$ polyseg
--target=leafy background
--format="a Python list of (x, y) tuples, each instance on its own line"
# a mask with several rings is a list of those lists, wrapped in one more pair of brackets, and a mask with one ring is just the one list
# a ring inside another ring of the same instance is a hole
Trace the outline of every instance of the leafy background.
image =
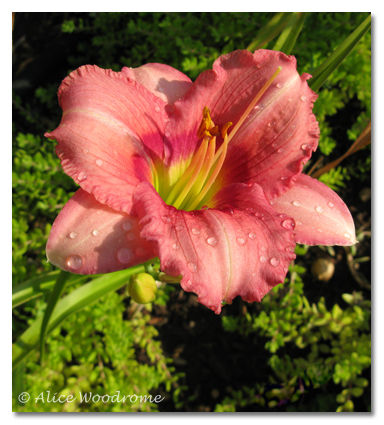
[[(285, 412), (370, 411), (370, 220), (371, 155), (368, 146), (319, 177), (345, 200), (353, 215), (360, 244), (350, 248), (297, 246), (297, 258), (290, 268), (285, 285), (279, 285), (259, 303), (248, 304), (237, 299), (218, 316), (197, 303), (195, 295), (184, 293), (178, 286), (166, 285), (152, 305), (139, 305), (132, 302), (125, 287), (106, 296), (69, 317), (46, 338), (45, 359), (41, 365), (39, 350), (32, 351), (14, 371), (14, 411), (252, 411)], [(73, 69), (88, 63), (118, 71), (124, 66), (136, 67), (149, 62), (168, 63), (194, 79), (221, 54), (247, 47), (274, 15), (269, 13), (146, 13), (15, 13), (13, 34), (13, 221), (13, 283), (15, 287), (25, 281), (55, 270), (45, 259), (45, 246), (53, 220), (76, 189), (75, 183), (62, 172), (54, 147), (42, 134), (57, 127), (61, 117), (56, 92), (61, 80)], [(343, 155), (370, 121), (371, 38), (368, 32), (357, 47), (321, 88), (315, 108), (321, 131), (319, 149), (305, 169), (309, 172)], [(309, 13), (292, 52), (297, 58), (299, 72), (313, 72), (336, 47), (367, 17), (368, 13)], [(48, 390), (57, 396), (90, 392), (94, 394), (159, 394), (165, 399), (160, 403), (33, 403), (19, 404), (16, 396), (23, 390), (35, 397)], [(44, 313), (49, 293), (13, 308), (13, 332), (15, 340)], [(65, 288), (65, 296), (93, 278), (84, 277)], [(264, 46), (273, 49), (275, 39)], [(324, 277), (322, 266), (331, 274)]]

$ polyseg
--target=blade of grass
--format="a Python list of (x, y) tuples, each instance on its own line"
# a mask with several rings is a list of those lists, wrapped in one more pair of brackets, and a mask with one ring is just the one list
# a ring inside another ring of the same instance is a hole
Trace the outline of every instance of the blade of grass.
[(66, 285), (67, 281), (71, 274), (65, 271), (60, 271), (59, 275), (53, 288), (51, 292), (48, 300), (47, 305), (43, 318), (40, 331), (40, 363), (43, 364), (44, 354), (44, 341), (48, 324), (56, 305), (60, 298)]
[(332, 72), (336, 70), (339, 66), (351, 52), (370, 28), (371, 26), (371, 15), (369, 15), (359, 26), (356, 30), (349, 35), (327, 59), (314, 71), (312, 73), (313, 78), (309, 80), (309, 84), (312, 90), (317, 91), (327, 79)]
[[(14, 287), (12, 291), (12, 308), (20, 305), (32, 299), (36, 298), (40, 296), (44, 293), (50, 291), (53, 287), (55, 283), (60, 272), (61, 271), (57, 270), (21, 283)], [(88, 279), (90, 277), (78, 275), (72, 275), (68, 281), (68, 285), (72, 285)]]
[(290, 12), (282, 12), (275, 14), (272, 18), (264, 27), (260, 29), (257, 35), (248, 46), (246, 50), (253, 51), (259, 49), (266, 45), (270, 41), (279, 35), (284, 28), (288, 21), (292, 13)]
[(277, 51), (281, 51), (288, 55), (289, 55), (296, 41), (299, 34), (302, 29), (307, 13), (301, 12), (294, 12), (290, 18), (287, 24), (282, 32), (273, 49)]
[[(46, 336), (56, 327), (62, 323), (68, 316), (91, 304), (104, 296), (110, 292), (115, 291), (124, 286), (127, 282), (131, 274), (145, 271), (144, 265), (140, 265), (129, 269), (101, 276), (78, 288), (60, 300), (57, 304), (50, 318), (46, 331)], [(30, 352), (38, 346), (41, 326), (43, 318), (39, 317), (16, 341), (13, 345), (13, 368), (17, 367)]]

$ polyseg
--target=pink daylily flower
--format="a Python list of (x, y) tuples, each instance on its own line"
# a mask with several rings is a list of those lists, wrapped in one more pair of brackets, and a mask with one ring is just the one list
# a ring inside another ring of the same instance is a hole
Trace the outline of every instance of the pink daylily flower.
[(181, 285), (184, 290), (196, 293), (200, 302), (219, 314), (223, 302), (229, 303), (238, 295), (248, 302), (259, 301), (276, 284), (283, 283), (297, 243), (313, 245), (353, 245), (356, 241), (354, 225), (350, 212), (339, 196), (322, 183), (303, 174), (302, 169), (318, 146), (319, 130), (312, 108), (317, 96), (307, 85), (308, 74), (298, 75), (295, 58), (276, 51), (259, 50), (253, 54), (247, 51), (236, 51), (218, 58), (210, 70), (203, 72), (194, 83), (182, 73), (166, 65), (148, 64), (135, 69), (124, 68), (119, 73), (87, 65), (71, 73), (61, 84), (58, 95), (63, 114), (59, 127), (45, 136), (58, 141), (56, 149), (64, 171), (81, 186), (55, 220), (47, 245), (47, 259), (61, 269), (80, 274), (107, 273), (127, 268), (159, 256), (162, 271), (172, 276), (182, 276)]

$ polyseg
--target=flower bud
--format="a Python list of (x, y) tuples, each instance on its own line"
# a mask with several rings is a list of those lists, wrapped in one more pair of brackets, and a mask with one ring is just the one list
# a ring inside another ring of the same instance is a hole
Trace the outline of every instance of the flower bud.
[(150, 275), (146, 273), (138, 273), (131, 276), (128, 284), (128, 288), (131, 298), (137, 303), (141, 304), (145, 304), (153, 302), (156, 298), (157, 287), (154, 278)]

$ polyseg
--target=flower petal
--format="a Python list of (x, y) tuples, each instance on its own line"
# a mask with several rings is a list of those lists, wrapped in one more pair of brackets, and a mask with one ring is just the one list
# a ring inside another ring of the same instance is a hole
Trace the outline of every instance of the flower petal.
[(126, 76), (136, 81), (157, 96), (164, 100), (167, 104), (172, 104), (183, 96), (193, 83), (191, 81), (187, 76), (174, 68), (164, 64), (154, 63), (150, 63), (136, 68), (123, 67), (122, 71)]
[(297, 242), (309, 245), (352, 245), (356, 243), (355, 228), (353, 219), (346, 205), (336, 193), (323, 183), (306, 175), (301, 174), (298, 178), (293, 188), (278, 198), (273, 199), (273, 207), (280, 212), (285, 213), (294, 218), (296, 225), (295, 231)]
[(304, 74), (300, 77), (296, 70), (296, 59), (279, 52), (264, 50), (259, 50), (252, 54), (247, 51), (235, 51), (216, 60), (212, 70), (205, 71), (198, 78), (192, 87), (181, 100), (175, 103), (171, 119), (165, 130), (165, 160), (167, 164), (174, 164), (183, 159), (188, 159), (196, 149), (198, 141), (196, 135), (201, 119), (204, 105), (210, 109), (213, 122), (220, 127), (229, 122), (233, 123), (232, 129), (253, 99), (280, 65), (281, 72), (242, 125), (229, 144), (227, 157), (216, 185), (216, 190), (225, 185), (238, 182), (256, 182), (262, 186), (266, 194), (272, 196), (282, 194), (292, 186), (292, 179), (302, 171), (303, 166), (317, 147), (319, 135), (319, 128), (312, 111), (313, 103), (317, 97), (305, 81), (311, 76)]
[[(233, 185), (224, 189), (216, 198), (217, 205), (222, 205), (222, 210), (210, 209), (188, 212), (176, 209), (165, 204), (150, 184), (144, 182), (139, 184), (134, 195), (134, 208), (139, 218), (142, 227), (141, 236), (154, 244), (159, 252), (162, 270), (173, 276), (183, 275), (181, 283), (184, 290), (198, 293), (198, 301), (210, 308), (219, 314), (223, 301), (230, 303), (238, 294), (247, 302), (258, 301), (274, 286), (284, 281), (290, 261), (295, 258), (292, 226), (282, 226), (284, 220), (267, 202), (261, 188), (257, 185), (250, 187), (246, 185)], [(231, 207), (223, 205), (229, 199), (233, 201)], [(243, 209), (245, 204), (249, 210)]]
[(48, 260), (59, 268), (78, 274), (95, 274), (112, 272), (128, 268), (141, 263), (155, 257), (152, 245), (139, 237), (140, 230), (137, 219), (124, 213), (114, 211), (107, 206), (99, 203), (93, 196), (80, 188), (64, 207), (54, 222), (47, 244), (46, 251)]
[(164, 110), (165, 105), (163, 101), (123, 74), (101, 69), (95, 66), (86, 65), (71, 73), (63, 82), (59, 90), (59, 103), (63, 110), (63, 115), (60, 127), (45, 136), (56, 139), (59, 143), (56, 150), (64, 170), (69, 175), (87, 191), (93, 194), (99, 202), (107, 204), (113, 209), (130, 212), (132, 191), (141, 180), (153, 181), (153, 162), (163, 160), (163, 143), (162, 136), (167, 115)]

